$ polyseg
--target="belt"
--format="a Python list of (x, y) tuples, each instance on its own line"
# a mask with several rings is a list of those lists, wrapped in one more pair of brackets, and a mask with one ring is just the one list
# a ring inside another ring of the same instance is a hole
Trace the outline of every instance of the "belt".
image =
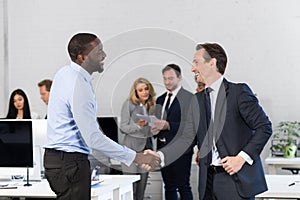
[(87, 159), (89, 155), (77, 152), (67, 152), (59, 150), (52, 149), (46, 148), (45, 151), (48, 155), (57, 156), (61, 156), (59, 157), (63, 160), (64, 159)]
[(225, 169), (221, 166), (212, 166), (212, 165), (208, 167), (208, 171), (213, 174), (222, 173), (226, 172)]

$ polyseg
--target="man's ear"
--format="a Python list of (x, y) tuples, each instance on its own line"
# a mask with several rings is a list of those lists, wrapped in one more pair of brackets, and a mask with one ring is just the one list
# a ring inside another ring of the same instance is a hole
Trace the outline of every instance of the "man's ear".
[(217, 62), (216, 58), (212, 58), (210, 61), (211, 66), (216, 66), (217, 64)]
[(80, 55), (77, 55), (76, 63), (80, 65), (84, 62), (86, 58), (85, 57), (83, 54), (78, 54)]
[(84, 56), (85, 55), (80, 54), (78, 55), (77, 56), (77, 60), (82, 63), (85, 59)]

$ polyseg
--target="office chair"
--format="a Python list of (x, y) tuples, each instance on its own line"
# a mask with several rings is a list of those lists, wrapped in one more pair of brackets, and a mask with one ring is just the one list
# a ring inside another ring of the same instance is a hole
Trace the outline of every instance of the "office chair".
[(299, 174), (300, 168), (298, 167), (284, 167), (280, 169), (284, 170), (288, 170), (292, 172), (292, 174)]

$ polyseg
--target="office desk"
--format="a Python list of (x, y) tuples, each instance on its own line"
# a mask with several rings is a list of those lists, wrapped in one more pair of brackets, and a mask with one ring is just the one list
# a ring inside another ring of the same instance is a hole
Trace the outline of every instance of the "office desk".
[[(116, 183), (118, 187), (115, 189), (113, 189), (113, 200), (132, 200), (133, 198), (133, 188), (132, 184), (137, 181), (140, 180), (140, 175), (100, 175), (101, 179), (102, 179), (105, 181), (98, 186), (96, 187), (101, 187), (101, 184), (106, 183), (108, 187), (114, 186)], [(92, 196), (95, 194), (98, 195), (102, 195), (100, 191), (101, 190), (94, 190), (94, 193), (94, 194), (92, 192)], [(93, 189), (97, 189), (96, 188), (92, 188), (92, 190), (93, 192)], [(95, 193), (96, 191), (100, 192), (99, 193)]]
[[(105, 181), (99, 184), (92, 187), (91, 192), (91, 199), (94, 200), (133, 200), (133, 192), (132, 183), (140, 179), (140, 175), (102, 175), (99, 177)], [(19, 197), (24, 198), (28, 197), (37, 198), (54, 198), (56, 197), (55, 193), (51, 190), (47, 180), (43, 180), (40, 182), (31, 182), (32, 186), (27, 187), (23, 186), (24, 182), (18, 183), (18, 189), (0, 189), (0, 197)]]
[(300, 175), (266, 175), (266, 179), (268, 186), (268, 191), (256, 196), (256, 200), (261, 200), (266, 198), (287, 199), (291, 199), (300, 198), (300, 182), (297, 182), (295, 185), (289, 186), (290, 184), (295, 182), (296, 181), (300, 181)]
[(288, 167), (300, 167), (300, 157), (292, 158), (274, 157), (269, 157), (265, 159), (265, 164), (268, 165), (268, 173), (271, 174), (276, 174), (277, 168)]

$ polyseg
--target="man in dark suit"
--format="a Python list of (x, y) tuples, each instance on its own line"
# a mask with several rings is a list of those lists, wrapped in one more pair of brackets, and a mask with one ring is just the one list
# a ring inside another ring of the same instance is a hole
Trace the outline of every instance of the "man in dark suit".
[(173, 161), (180, 152), (187, 148), (192, 143), (194, 134), (197, 134), (198, 147), (200, 151), (199, 174), (199, 199), (235, 200), (244, 199), (248, 199), (253, 200), (257, 194), (261, 193), (267, 190), (267, 186), (261, 161), (260, 154), (272, 133), (271, 123), (263, 110), (259, 104), (257, 99), (250, 89), (246, 84), (238, 84), (227, 81), (223, 76), (226, 68), (227, 61), (227, 57), (225, 52), (221, 46), (217, 44), (206, 43), (197, 45), (192, 67), (192, 71), (197, 75), (202, 76), (206, 85), (206, 90), (196, 94), (191, 104), (191, 108), (187, 118), (185, 129), (181, 137), (176, 138), (172, 144), (162, 149), (158, 153), (162, 159), (162, 163), (167, 164)]
[[(181, 70), (179, 66), (174, 64), (168, 64), (162, 71), (164, 84), (167, 90), (164, 94), (157, 98), (156, 105), (156, 117), (161, 120), (156, 121), (152, 127), (152, 133), (156, 135), (157, 139), (157, 148), (160, 149), (169, 144), (176, 135), (183, 131), (183, 128), (186, 120), (186, 116), (191, 99), (193, 95), (192, 93), (184, 89), (180, 84), (182, 78), (181, 74)], [(190, 146), (187, 151), (174, 162), (161, 169), (163, 179), (165, 186), (165, 200), (178, 200), (177, 190), (178, 190), (181, 200), (189, 200), (193, 199), (190, 184), (190, 177), (191, 163), (193, 152), (192, 146)]]

